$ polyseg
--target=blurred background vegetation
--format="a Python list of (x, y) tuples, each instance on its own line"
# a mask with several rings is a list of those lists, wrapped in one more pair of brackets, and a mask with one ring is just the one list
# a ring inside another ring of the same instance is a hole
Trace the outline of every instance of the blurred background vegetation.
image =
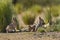
[[(51, 31), (52, 30), (52, 31), (60, 31), (60, 0), (0, 0), (0, 32), (5, 32), (5, 29), (7, 25), (11, 23), (11, 20), (12, 20), (13, 14), (17, 18), (16, 16), (19, 14), (22, 14), (22, 12), (24, 12), (24, 16), (22, 18), (24, 22), (27, 25), (33, 24), (33, 23), (37, 15), (39, 15), (41, 11), (44, 12), (45, 15), (45, 19), (44, 19), (46, 21), (47, 24), (49, 20), (53, 20), (55, 23), (52, 25), (52, 27), (49, 27), (45, 29), (48, 31), (48, 30)], [(43, 28), (41, 28), (38, 30), (40, 32), (44, 31)], [(45, 9), (42, 9), (45, 8)], [(44, 10), (44, 11), (43, 10)]]

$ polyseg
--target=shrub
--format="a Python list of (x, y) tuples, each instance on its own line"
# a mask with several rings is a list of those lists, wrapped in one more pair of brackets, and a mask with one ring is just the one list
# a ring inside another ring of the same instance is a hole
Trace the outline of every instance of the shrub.
[(27, 10), (29, 10), (36, 14), (38, 14), (39, 12), (39, 15), (42, 10), (41, 6), (37, 5), (32, 5), (34, 6), (30, 6), (32, 7)]
[(42, 27), (38, 28), (38, 32), (50, 32), (51, 28), (49, 25), (48, 27), (44, 28), (46, 27)]
[(11, 0), (10, 1), (6, 0), (0, 0), (0, 32), (5, 32), (5, 29), (7, 25), (11, 22), (12, 16), (12, 12), (11, 7), (13, 7), (9, 5), (11, 5), (10, 2), (11, 4)]
[(20, 14), (23, 10), (23, 5), (18, 3), (14, 6), (14, 11), (18, 14)]
[[(49, 7), (48, 7), (44, 10), (46, 10), (45, 16), (45, 20), (47, 24), (50, 19), (51, 21), (51, 12)], [(48, 10), (48, 8), (49, 8), (49, 9)]]
[(52, 6), (51, 9), (52, 16), (56, 17), (59, 16), (59, 10), (58, 6)]
[(41, 27), (36, 31), (41, 32), (45, 32), (44, 28)]
[(58, 19), (57, 18), (56, 23), (54, 26), (54, 31), (60, 31), (60, 19)]
[(25, 13), (23, 17), (22, 16), (24, 23), (29, 25), (34, 23), (35, 17), (36, 16), (30, 13)]

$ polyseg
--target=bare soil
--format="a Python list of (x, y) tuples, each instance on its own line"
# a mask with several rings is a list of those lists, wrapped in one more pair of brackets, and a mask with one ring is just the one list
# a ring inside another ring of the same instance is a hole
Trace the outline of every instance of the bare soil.
[(60, 32), (51, 32), (45, 33), (33, 32), (21, 32), (17, 33), (0, 33), (0, 40), (60, 40)]

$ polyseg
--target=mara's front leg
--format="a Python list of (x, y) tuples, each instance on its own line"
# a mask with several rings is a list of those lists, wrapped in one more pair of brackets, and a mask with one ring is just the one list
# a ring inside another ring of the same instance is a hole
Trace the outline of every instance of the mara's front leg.
[(6, 33), (10, 32), (9, 31), (9, 24), (6, 28)]

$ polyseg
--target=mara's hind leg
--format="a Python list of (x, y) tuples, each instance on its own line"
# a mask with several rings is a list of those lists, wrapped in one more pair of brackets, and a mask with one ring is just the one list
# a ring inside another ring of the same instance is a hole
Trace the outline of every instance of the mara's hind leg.
[(33, 27), (33, 32), (35, 32), (35, 24)]
[(30, 25), (29, 24), (29, 33), (32, 29)]
[(9, 30), (9, 26), (7, 26), (6, 28), (6, 32), (7, 34)]

